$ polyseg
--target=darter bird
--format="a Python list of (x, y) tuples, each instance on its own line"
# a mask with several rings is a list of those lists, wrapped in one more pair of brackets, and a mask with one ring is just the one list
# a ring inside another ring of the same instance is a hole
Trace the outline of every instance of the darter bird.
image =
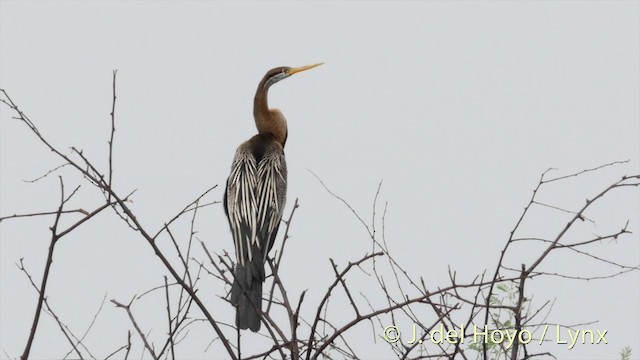
[(251, 329), (254, 333), (260, 329), (262, 306), (262, 285), (265, 279), (264, 265), (269, 251), (273, 245), (280, 223), (285, 205), (287, 182), (287, 170), (284, 152), (284, 148), (287, 137), (287, 123), (282, 113), (277, 109), (269, 109), (267, 96), (270, 86), (294, 74), (311, 69), (322, 64), (316, 64), (296, 68), (280, 67), (269, 70), (260, 82), (255, 95), (253, 112), (258, 134), (241, 144), (237, 149), (233, 160), (224, 195), (224, 206), (234, 242), (236, 255), (236, 263), (230, 301), (236, 306), (236, 326), (241, 329)]

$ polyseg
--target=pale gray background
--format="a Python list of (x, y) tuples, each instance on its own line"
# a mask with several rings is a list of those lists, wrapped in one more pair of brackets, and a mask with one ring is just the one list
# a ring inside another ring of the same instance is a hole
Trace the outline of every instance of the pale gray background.
[[(111, 95), (111, 70), (119, 69), (114, 186), (123, 194), (137, 188), (132, 206), (144, 224), (153, 231), (209, 186), (224, 183), (236, 145), (253, 135), (252, 100), (257, 83), (269, 68), (281, 65), (297, 66), (323, 61), (327, 64), (277, 84), (270, 92), (270, 105), (281, 108), (288, 119), (289, 209), (297, 196), (302, 205), (296, 216), (282, 274), (293, 297), (308, 288), (305, 312), (309, 314), (332, 279), (329, 256), (343, 266), (371, 249), (365, 231), (348, 210), (327, 194), (307, 169), (311, 169), (368, 220), (378, 181), (384, 180), (380, 201), (389, 201), (386, 234), (392, 250), (411, 274), (424, 276), (430, 286), (446, 285), (448, 264), (467, 282), (486, 268), (493, 269), (501, 248), (544, 169), (557, 167), (557, 176), (621, 159), (632, 162), (586, 178), (551, 187), (540, 199), (572, 210), (620, 176), (639, 172), (639, 2), (350, 2), (346, 3), (242, 2), (0, 2), (0, 83), (54, 144), (63, 149), (76, 145), (105, 169)], [(163, 269), (147, 245), (109, 211), (58, 244), (47, 295), (53, 307), (76, 334), (83, 334), (104, 295), (123, 302), (162, 282)], [(566, 345), (532, 346), (533, 351), (553, 351), (561, 358), (599, 359), (616, 357), (622, 347), (632, 345), (636, 360), (640, 354), (640, 275), (637, 271), (615, 279), (585, 282), (546, 278), (529, 283), (537, 304), (557, 299), (548, 321), (569, 324), (600, 320), (587, 328), (607, 329), (608, 345), (585, 345), (566, 352)], [(18, 358), (26, 340), (37, 296), (15, 264), (21, 257), (39, 282), (49, 241), (50, 217), (1, 223), (0, 357)], [(60, 193), (55, 176), (31, 185), (24, 182), (61, 163), (1, 107), (1, 215), (54, 210)], [(618, 230), (628, 218), (633, 234), (618, 242), (593, 246), (592, 251), (630, 266), (640, 263), (638, 192), (620, 190), (587, 215), (599, 222), (583, 224), (582, 238)], [(124, 343), (129, 323), (124, 312), (107, 303), (86, 343), (99, 358)], [(201, 211), (197, 234), (213, 251), (232, 250), (230, 236), (220, 205)], [(558, 251), (540, 269), (576, 275), (605, 275), (618, 270)], [(33, 351), (34, 358), (62, 357), (69, 348), (51, 318), (44, 314)], [(159, 339), (166, 329), (162, 296), (134, 307), (144, 328)], [(534, 213), (521, 235), (542, 236), (559, 232), (566, 219), (562, 213), (542, 209)], [(198, 324), (180, 357), (214, 356), (215, 350), (203, 351), (214, 335)], [(216, 314), (229, 322), (228, 308), (214, 297), (224, 292), (216, 282), (202, 282), (200, 292)], [(351, 333), (370, 356), (388, 348), (364, 326)], [(72, 205), (87, 208), (101, 198), (86, 185)], [(510, 263), (516, 266), (536, 253), (524, 251)], [(82, 181), (69, 177), (68, 190)], [(221, 199), (221, 186), (208, 199)]]

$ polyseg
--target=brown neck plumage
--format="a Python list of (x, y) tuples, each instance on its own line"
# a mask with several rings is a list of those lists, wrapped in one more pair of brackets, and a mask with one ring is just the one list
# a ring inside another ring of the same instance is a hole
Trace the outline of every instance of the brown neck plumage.
[(260, 134), (271, 134), (277, 142), (279, 142), (284, 149), (287, 135), (287, 128), (286, 121), (281, 112), (275, 109), (269, 109), (267, 98), (268, 90), (269, 86), (267, 85), (268, 75), (262, 79), (262, 80), (258, 86), (254, 100), (254, 117), (257, 129)]

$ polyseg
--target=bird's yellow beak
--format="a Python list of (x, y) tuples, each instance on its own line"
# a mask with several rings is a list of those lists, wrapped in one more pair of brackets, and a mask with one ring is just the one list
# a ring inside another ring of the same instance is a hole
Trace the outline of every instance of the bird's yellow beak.
[(311, 69), (319, 66), (323, 64), (324, 63), (316, 63), (318, 64), (309, 65), (296, 68), (293, 68), (288, 71), (288, 74), (289, 76), (297, 73)]

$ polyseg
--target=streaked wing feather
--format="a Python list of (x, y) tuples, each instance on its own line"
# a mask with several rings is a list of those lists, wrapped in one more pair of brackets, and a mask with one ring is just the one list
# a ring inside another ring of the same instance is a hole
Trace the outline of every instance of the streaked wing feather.
[(258, 164), (257, 175), (259, 182), (257, 192), (258, 205), (257, 222), (258, 233), (261, 240), (260, 245), (263, 250), (264, 261), (275, 237), (282, 216), (286, 198), (286, 180), (287, 172), (285, 158), (281, 149), (274, 146), (265, 155)]
[(255, 210), (257, 206), (255, 190), (257, 183), (257, 165), (255, 159), (247, 149), (240, 147), (237, 151), (233, 161), (230, 175), (227, 184), (227, 193), (228, 213), (229, 221), (235, 245), (238, 262), (243, 265), (252, 259), (252, 244), (255, 242), (257, 230), (257, 222)]
[(264, 154), (257, 162), (248, 143), (239, 147), (234, 158), (230, 175), (227, 182), (226, 209), (234, 240), (236, 253), (239, 264), (243, 266), (253, 259), (253, 246), (257, 246), (263, 257), (262, 261), (266, 261), (267, 253), (273, 244), (282, 216), (286, 198), (286, 183), (287, 171), (285, 157), (281, 146), (276, 143), (267, 144)]

